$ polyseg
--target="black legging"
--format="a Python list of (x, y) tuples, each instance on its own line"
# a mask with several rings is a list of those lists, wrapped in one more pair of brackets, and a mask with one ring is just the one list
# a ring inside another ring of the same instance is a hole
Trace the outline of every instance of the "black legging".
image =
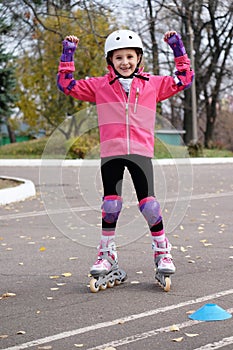
[(154, 189), (153, 170), (151, 158), (146, 157), (137, 155), (126, 155), (124, 156), (107, 157), (101, 159), (101, 172), (104, 191), (104, 196), (112, 195), (116, 195), (121, 196), (122, 192), (122, 183), (125, 167), (127, 167), (132, 179), (136, 192), (138, 201), (150, 196), (154, 196)]

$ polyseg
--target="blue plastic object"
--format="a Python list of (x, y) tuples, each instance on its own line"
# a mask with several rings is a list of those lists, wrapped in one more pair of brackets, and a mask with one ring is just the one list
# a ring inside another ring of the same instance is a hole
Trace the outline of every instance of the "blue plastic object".
[(217, 305), (215, 304), (206, 304), (195, 312), (193, 314), (189, 315), (189, 318), (193, 320), (204, 321), (219, 321), (228, 319), (232, 317), (232, 315)]

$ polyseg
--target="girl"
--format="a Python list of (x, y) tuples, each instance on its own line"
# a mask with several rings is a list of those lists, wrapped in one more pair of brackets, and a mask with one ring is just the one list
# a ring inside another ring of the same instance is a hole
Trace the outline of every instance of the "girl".
[(115, 231), (118, 218), (122, 208), (122, 199), (121, 195), (124, 170), (126, 166), (131, 175), (136, 192), (140, 210), (148, 223), (153, 241), (154, 257), (156, 268), (159, 273), (171, 275), (176, 271), (170, 252), (171, 246), (165, 234), (160, 205), (154, 194), (152, 158), (154, 151), (154, 132), (156, 108), (156, 103), (166, 99), (191, 86), (194, 73), (190, 68), (190, 62), (188, 58), (180, 36), (174, 31), (165, 32), (164, 39), (172, 49), (175, 57), (176, 72), (174, 76), (155, 76), (144, 72), (140, 65), (143, 54), (143, 48), (141, 39), (135, 32), (128, 30), (117, 30), (108, 36), (105, 43), (105, 55), (109, 72), (105, 76), (86, 79), (75, 80), (72, 74), (75, 70), (73, 56), (79, 40), (76, 36), (67, 36), (63, 42), (63, 50), (59, 67), (57, 85), (62, 92), (77, 99), (96, 103), (97, 107), (100, 138), (101, 166), (101, 172), (104, 192), (102, 208), (102, 231), (97, 260), (91, 268), (90, 274), (95, 277), (103, 276), (118, 269), (117, 253), (115, 243)]

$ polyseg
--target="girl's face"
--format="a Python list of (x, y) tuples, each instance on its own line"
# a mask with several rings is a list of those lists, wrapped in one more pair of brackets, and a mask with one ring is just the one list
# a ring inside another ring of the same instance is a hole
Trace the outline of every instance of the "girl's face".
[(132, 74), (134, 73), (135, 69), (136, 69), (140, 59), (134, 49), (126, 48), (127, 49), (122, 49), (114, 50), (111, 60), (114, 67), (117, 72), (124, 77), (128, 77)]

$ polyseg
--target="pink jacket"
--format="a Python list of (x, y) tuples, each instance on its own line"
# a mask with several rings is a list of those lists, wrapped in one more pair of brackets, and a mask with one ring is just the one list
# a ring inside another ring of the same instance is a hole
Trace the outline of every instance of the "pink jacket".
[(156, 110), (156, 103), (170, 97), (191, 85), (194, 73), (190, 68), (190, 61), (186, 55), (175, 58), (175, 62), (177, 71), (174, 77), (170, 76), (156, 76), (143, 72), (143, 68), (141, 68), (132, 82), (129, 94), (127, 95), (116, 77), (113, 68), (109, 66), (109, 73), (101, 77), (94, 77), (86, 79), (75, 80), (72, 75), (75, 70), (74, 62), (60, 62), (57, 82), (58, 88), (66, 94), (80, 100), (96, 103), (98, 116), (98, 121), (100, 136), (100, 149), (101, 157), (134, 154), (145, 156), (152, 158), (154, 154), (154, 134)]

